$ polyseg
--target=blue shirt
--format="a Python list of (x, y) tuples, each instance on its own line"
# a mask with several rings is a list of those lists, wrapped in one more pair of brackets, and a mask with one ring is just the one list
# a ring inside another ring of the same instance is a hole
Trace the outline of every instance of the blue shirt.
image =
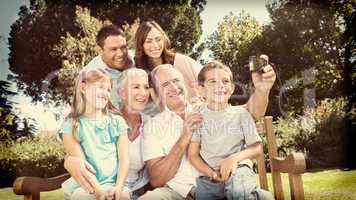
[[(121, 116), (117, 115), (110, 114), (103, 120), (99, 120), (91, 119), (84, 117), (79, 117), (79, 124), (77, 132), (77, 138), (79, 139), (80, 145), (85, 156), (85, 160), (95, 169), (96, 173), (96, 177), (100, 185), (107, 184), (115, 184), (117, 176), (118, 170), (118, 160), (117, 139), (119, 135), (128, 131), (128, 127), (125, 121)], [(67, 118), (64, 122), (59, 132), (60, 137), (63, 138), (63, 134), (72, 134), (73, 121), (72, 118)], [(76, 189), (74, 187), (72, 190)]]

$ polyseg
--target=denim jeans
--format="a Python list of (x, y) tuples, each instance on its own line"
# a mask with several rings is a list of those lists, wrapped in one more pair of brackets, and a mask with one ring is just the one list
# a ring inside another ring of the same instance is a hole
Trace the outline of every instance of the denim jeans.
[(249, 166), (245, 165), (239, 165), (236, 170), (236, 173), (229, 178), (226, 182), (214, 182), (209, 179), (209, 177), (202, 176), (197, 179), (196, 200), (215, 200), (220, 199), (237, 200), (267, 200), (274, 199), (273, 195), (269, 192), (261, 189), (257, 187), (256, 179), (255, 174)]

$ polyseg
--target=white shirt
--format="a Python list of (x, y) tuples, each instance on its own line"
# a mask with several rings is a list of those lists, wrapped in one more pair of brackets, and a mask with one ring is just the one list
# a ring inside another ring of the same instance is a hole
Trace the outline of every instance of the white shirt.
[[(180, 138), (183, 126), (183, 120), (175, 113), (166, 108), (164, 111), (158, 114), (145, 124), (144, 128), (143, 147), (143, 160), (145, 161), (163, 156), (167, 156), (171, 149), (178, 140)], [(193, 167), (189, 161), (186, 152), (182, 158), (180, 165), (174, 177), (166, 183), (168, 186), (175, 191), (185, 198), (196, 183), (195, 181), (199, 174), (197, 170)], [(190, 106), (186, 107), (189, 111)]]
[(126, 180), (126, 182), (131, 190), (133, 191), (138, 189), (142, 187), (148, 183), (149, 181), (148, 173), (144, 165), (142, 154), (142, 143), (143, 125), (151, 118), (145, 114), (141, 114), (142, 123), (139, 129), (140, 133), (138, 137), (136, 137), (134, 141), (129, 141), (129, 160), (130, 164)]

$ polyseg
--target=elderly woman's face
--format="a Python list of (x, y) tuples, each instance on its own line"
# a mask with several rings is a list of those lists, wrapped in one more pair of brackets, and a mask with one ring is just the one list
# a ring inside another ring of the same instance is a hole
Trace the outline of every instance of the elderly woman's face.
[(139, 112), (143, 111), (149, 99), (149, 89), (148, 78), (147, 76), (139, 75), (131, 75), (133, 76), (128, 76), (126, 80), (123, 83), (123, 90), (121, 94), (123, 100), (124, 105), (133, 110), (134, 111)]
[(163, 51), (164, 47), (164, 38), (162, 34), (155, 28), (152, 28), (150, 32), (148, 34), (144, 42), (143, 47), (144, 52), (148, 57), (153, 58), (159, 58), (161, 55)]

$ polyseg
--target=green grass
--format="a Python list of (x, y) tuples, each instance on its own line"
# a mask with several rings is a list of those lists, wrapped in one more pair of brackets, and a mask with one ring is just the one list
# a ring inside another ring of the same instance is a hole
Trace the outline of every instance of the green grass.
[[(305, 195), (305, 199), (312, 200), (324, 199), (331, 200), (352, 200), (356, 199), (356, 170), (349, 171), (333, 170), (326, 170), (324, 171), (312, 172), (308, 172), (303, 175), (303, 183)], [(12, 192), (12, 188), (4, 188), (0, 190), (0, 200), (21, 200), (24, 198), (21, 196), (17, 196)], [(42, 193), (41, 194), (42, 199), (48, 200), (63, 199), (63, 194), (61, 189), (55, 191)], [(289, 187), (288, 184), (288, 176), (284, 174), (282, 175), (283, 181), (283, 186), (286, 198), (286, 199), (290, 199)], [(269, 187), (272, 188), (271, 180), (271, 176), (269, 174)]]

